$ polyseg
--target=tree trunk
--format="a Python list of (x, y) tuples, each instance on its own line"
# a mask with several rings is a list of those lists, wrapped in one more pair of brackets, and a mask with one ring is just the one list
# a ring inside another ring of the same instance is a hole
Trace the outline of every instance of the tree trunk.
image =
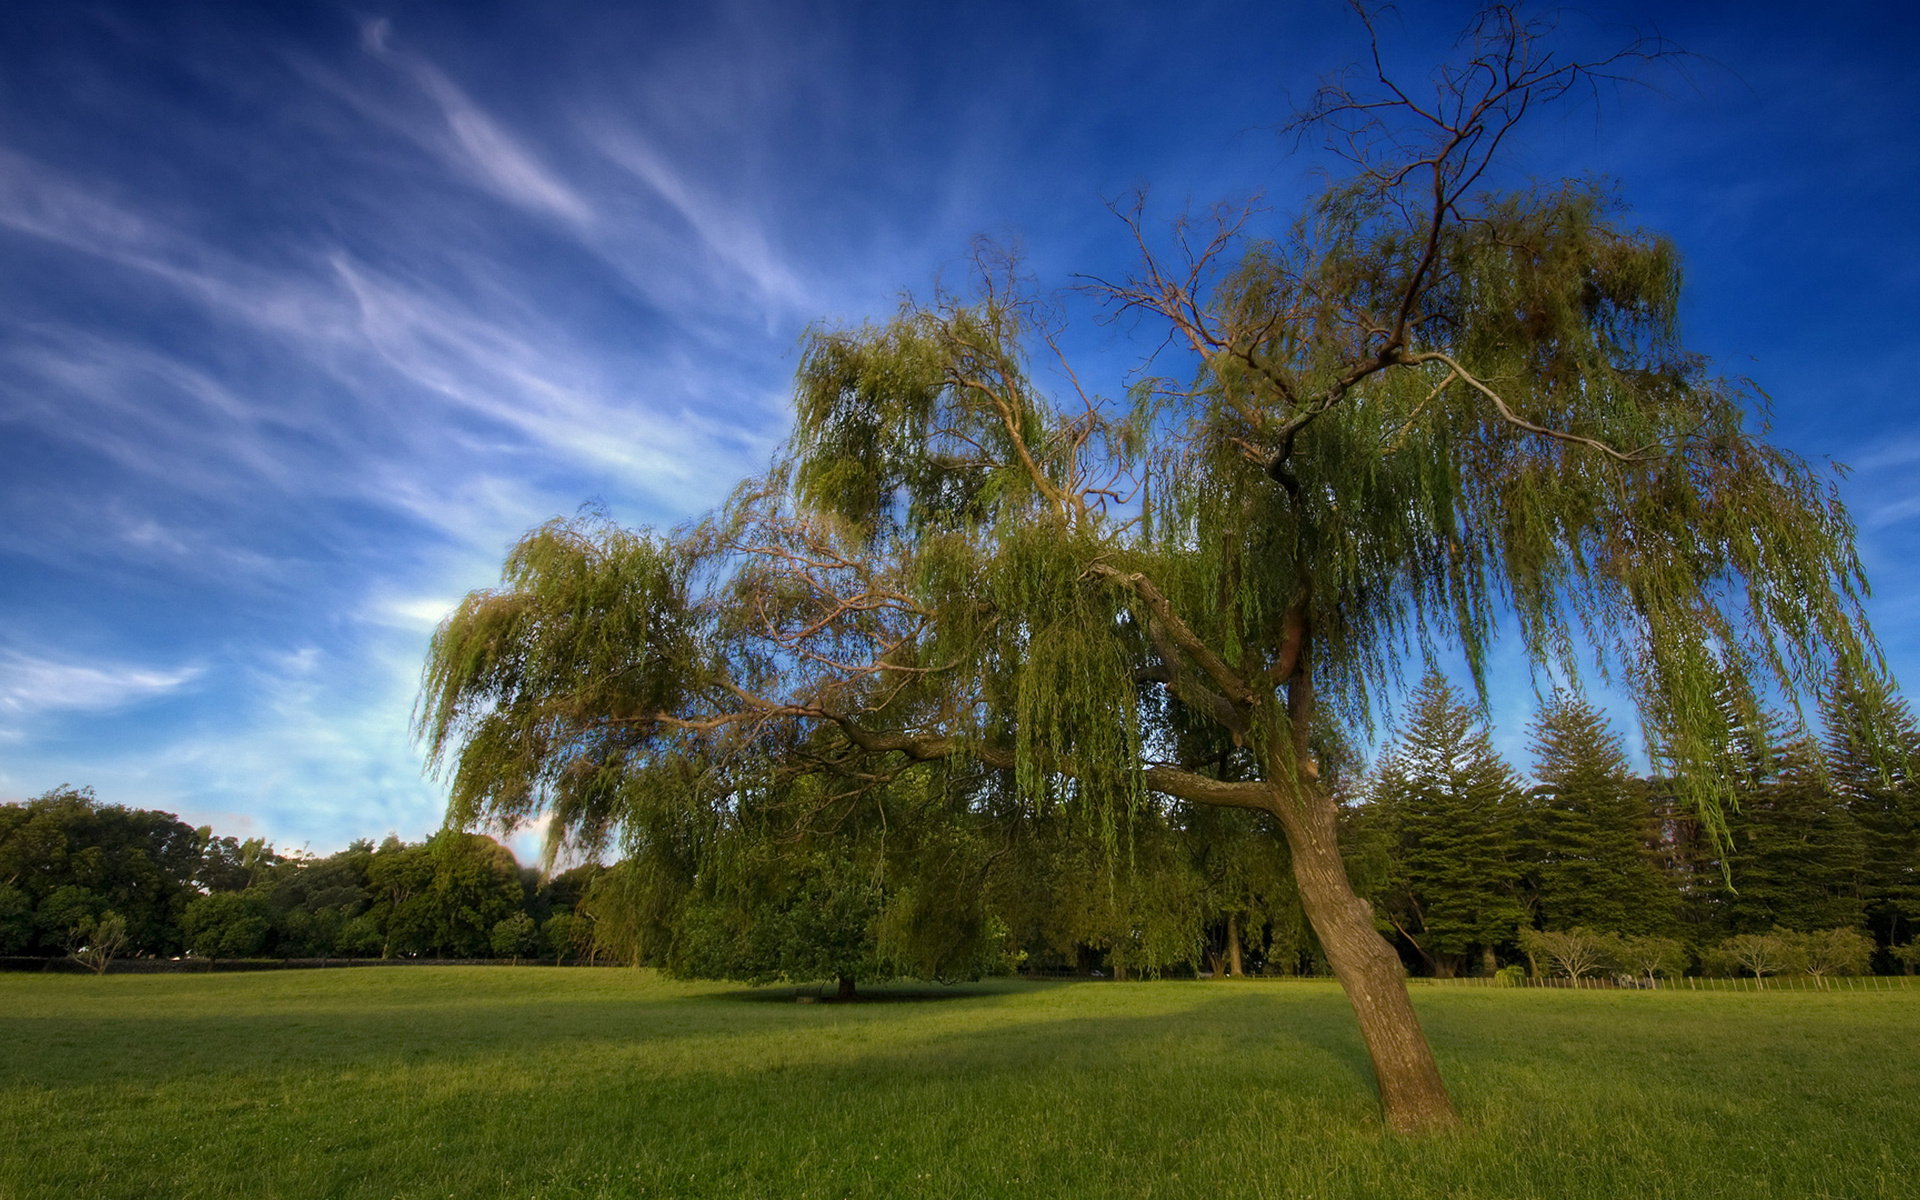
[(1244, 975), (1242, 949), (1237, 913), (1229, 916), (1227, 931), (1227, 949), (1231, 976), (1240, 977)]
[(835, 998), (840, 1001), (849, 1001), (857, 998), (855, 977), (841, 974), (838, 978), (838, 990)]
[(1373, 1065), (1387, 1125), (1397, 1133), (1417, 1135), (1455, 1127), (1459, 1121), (1412, 1007), (1399, 957), (1374, 928), (1370, 907), (1353, 892), (1337, 844), (1337, 805), (1312, 782), (1302, 778), (1297, 793), (1290, 796), (1284, 784), (1275, 784), (1275, 813), (1286, 833), (1303, 907), (1354, 1010)]

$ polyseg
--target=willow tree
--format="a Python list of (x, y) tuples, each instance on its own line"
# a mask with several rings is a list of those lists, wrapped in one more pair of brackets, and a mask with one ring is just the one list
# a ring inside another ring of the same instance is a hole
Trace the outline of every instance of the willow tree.
[(501, 588), (471, 594), (435, 635), (419, 722), (434, 757), (453, 766), (450, 822), (513, 822), (544, 811), (554, 832), (591, 842), (689, 804), (719, 814), (767, 771), (832, 778), (879, 804), (891, 780), (918, 770), (974, 773), (953, 802), (1008, 819), (1041, 809), (1103, 814), (1088, 827), (1118, 831), (1147, 794), (1262, 813), (1285, 841), (1304, 910), (1357, 1014), (1392, 1129), (1422, 1132), (1457, 1120), (1407, 995), (1399, 960), (1350, 886), (1336, 840), (1339, 807), (1320, 765), (1345, 730), (1368, 723), (1407, 655), (1457, 645), (1478, 678), (1501, 620), (1533, 660), (1575, 675), (1590, 657), (1633, 680), (1653, 749), (1714, 828), (1727, 727), (1769, 682), (1791, 694), (1869, 666), (1852, 529), (1820, 474), (1751, 428), (1759, 396), (1716, 378), (1678, 337), (1679, 259), (1665, 239), (1631, 227), (1591, 183), (1492, 192), (1486, 172), (1524, 115), (1658, 51), (1640, 43), (1606, 63), (1561, 63), (1508, 8), (1490, 10), (1417, 96), (1382, 72), (1323, 90), (1306, 115), (1352, 162), (1279, 240), (1248, 239), (1235, 222), (1182, 227), (1169, 254), (1156, 253), (1137, 212), (1125, 214), (1146, 252), (1138, 275), (1102, 286), (1116, 308), (1163, 324), (1186, 365), (1119, 406), (1070, 386), (1061, 400), (1036, 385), (1027, 355), (1053, 348), (1043, 311), (990, 271), (973, 294), (908, 305), (886, 324), (812, 333), (797, 375), (794, 434), (782, 459), (708, 520), (665, 536), (576, 520), (540, 529), (512, 553)]

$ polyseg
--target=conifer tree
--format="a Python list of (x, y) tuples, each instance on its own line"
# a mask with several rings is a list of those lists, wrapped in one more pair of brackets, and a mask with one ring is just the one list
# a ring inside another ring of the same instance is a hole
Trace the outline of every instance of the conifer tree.
[(1537, 785), (1528, 795), (1522, 827), (1535, 920), (1542, 929), (1565, 930), (1582, 927), (1610, 933), (1641, 935), (1672, 933), (1677, 925), (1680, 897), (1654, 860), (1657, 837), (1648, 785), (1632, 774), (1620, 737), (1611, 730), (1603, 713), (1579, 695), (1560, 689), (1547, 699), (1531, 727)]
[(1721, 925), (1732, 935), (1762, 934), (1776, 927), (1800, 931), (1862, 926), (1866, 917), (1863, 887), (1867, 856), (1866, 835), (1829, 783), (1817, 747), (1807, 738), (1775, 739), (1775, 749), (1758, 772), (1746, 779), (1736, 810), (1729, 813), (1725, 877), (1716, 904)]
[(1526, 915), (1515, 893), (1519, 875), (1512, 819), (1519, 792), (1517, 777), (1492, 746), (1487, 727), (1440, 673), (1429, 672), (1410, 701), (1406, 733), (1380, 764), (1372, 800), (1389, 848), (1390, 864), (1383, 913), (1437, 976), (1456, 975), (1474, 951), (1486, 954), (1511, 937)]
[(1882, 950), (1908, 942), (1920, 928), (1920, 730), (1909, 707), (1884, 678), (1870, 676), (1851, 684), (1837, 679), (1823, 700), (1829, 780), (1865, 837), (1862, 891), (1868, 925)]

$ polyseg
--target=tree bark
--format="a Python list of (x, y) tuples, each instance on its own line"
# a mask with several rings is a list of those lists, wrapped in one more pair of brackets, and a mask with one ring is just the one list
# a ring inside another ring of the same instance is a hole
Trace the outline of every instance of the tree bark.
[(1438, 1132), (1457, 1125), (1458, 1119), (1412, 1006), (1399, 957), (1375, 929), (1369, 905), (1354, 893), (1337, 846), (1337, 804), (1304, 778), (1290, 796), (1284, 785), (1276, 785), (1274, 811), (1286, 833), (1303, 907), (1354, 1010), (1372, 1062), (1388, 1127), (1402, 1135)]
[(1227, 948), (1230, 973), (1234, 977), (1244, 976), (1242, 947), (1237, 913), (1229, 916), (1227, 931)]

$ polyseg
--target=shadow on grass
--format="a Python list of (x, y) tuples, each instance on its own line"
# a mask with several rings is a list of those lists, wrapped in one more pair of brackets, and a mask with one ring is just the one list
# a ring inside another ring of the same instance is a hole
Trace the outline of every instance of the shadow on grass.
[(1010, 989), (985, 983), (970, 983), (934, 986), (895, 984), (862, 986), (852, 999), (842, 1000), (836, 994), (836, 984), (829, 981), (811, 984), (749, 987), (710, 993), (701, 999), (758, 1003), (885, 1004), (978, 999), (1009, 994)]
[[(272, 1011), (246, 1011), (243, 999), (230, 994), (205, 1007), (168, 1004), (166, 1012), (132, 1004), (122, 1013), (14, 1015), (0, 1029), (0, 1088), (33, 1085), (56, 1088), (215, 1077), (273, 1062), (277, 1068), (329, 1073), (433, 1061), (442, 1066), (513, 1059), (530, 1062), (592, 1046), (662, 1058), (659, 1069), (673, 1076), (764, 1072), (769, 1056), (753, 1044), (763, 1041), (787, 1068), (806, 1062), (830, 1074), (932, 1079), (954, 1071), (987, 1077), (1057, 1070), (1126, 1068), (1168, 1054), (1289, 1059), (1299, 1069), (1345, 1077), (1370, 1096), (1374, 1091), (1365, 1053), (1346, 1003), (1336, 994), (1282, 997), (1259, 989), (1195, 985), (1175, 1008), (1141, 992), (1137, 998), (1160, 1011), (1126, 1012), (1133, 997), (1111, 985), (985, 981), (953, 988), (877, 987), (861, 1002), (795, 1005), (795, 987), (717, 990), (673, 997), (624, 999), (494, 995), (462, 1004), (455, 988), (438, 1004), (357, 1007), (342, 994)], [(1090, 1012), (1070, 1003), (1027, 1008), (1024, 997), (1083, 988), (1098, 1005)], [(939, 1000), (1012, 1001), (1008, 1005), (919, 1003)], [(740, 1050), (716, 1054), (715, 1038)]]

